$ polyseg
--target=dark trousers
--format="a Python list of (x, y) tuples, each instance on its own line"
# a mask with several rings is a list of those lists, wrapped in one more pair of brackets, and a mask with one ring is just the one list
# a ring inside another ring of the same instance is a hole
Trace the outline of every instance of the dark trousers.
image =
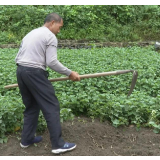
[(61, 148), (64, 144), (65, 143), (61, 137), (60, 113), (60, 109), (58, 100), (55, 94), (54, 88), (53, 87), (51, 83), (48, 79), (48, 77), (47, 72), (41, 69), (29, 67), (25, 67), (21, 66), (18, 65), (17, 70), (17, 79), (21, 95), (22, 95), (22, 99), (25, 106), (24, 117), (24, 122), (22, 134), (22, 138), (21, 143), (26, 143), (32, 140), (34, 137), (36, 130), (40, 110), (41, 110), (47, 123), (47, 126), (50, 134), (50, 138), (52, 146), (52, 150), (53, 149)]

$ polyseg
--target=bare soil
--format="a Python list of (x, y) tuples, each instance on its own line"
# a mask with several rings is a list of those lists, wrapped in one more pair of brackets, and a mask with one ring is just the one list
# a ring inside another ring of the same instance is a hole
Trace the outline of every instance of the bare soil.
[[(73, 142), (77, 144), (76, 150), (57, 155), (60, 156), (160, 156), (160, 135), (153, 133), (153, 129), (149, 128), (141, 128), (138, 132), (134, 125), (120, 127), (116, 128), (112, 126), (109, 122), (101, 122), (96, 118), (93, 122), (90, 118), (83, 117), (79, 118), (75, 118), (73, 121), (69, 121), (62, 123), (63, 140), (70, 142)], [(21, 149), (19, 145), (20, 141), (20, 133), (16, 134), (8, 135), (9, 139), (7, 143), (3, 144), (0, 144), (0, 156), (56, 156), (51, 153), (51, 143), (50, 143), (48, 130), (42, 133), (43, 141), (36, 145), (32, 145), (25, 149)]]

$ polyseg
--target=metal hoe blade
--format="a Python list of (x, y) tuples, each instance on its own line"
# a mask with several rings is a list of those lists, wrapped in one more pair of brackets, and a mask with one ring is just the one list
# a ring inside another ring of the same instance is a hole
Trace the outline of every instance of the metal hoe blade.
[(129, 97), (133, 91), (134, 87), (135, 87), (138, 75), (138, 72), (137, 71), (133, 71), (133, 76), (131, 84), (130, 90), (128, 94)]

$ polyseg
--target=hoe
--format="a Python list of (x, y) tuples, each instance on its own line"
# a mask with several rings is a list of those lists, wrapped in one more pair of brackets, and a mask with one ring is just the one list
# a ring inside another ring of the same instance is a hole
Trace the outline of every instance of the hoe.
[[(118, 70), (116, 71), (106, 72), (91, 74), (80, 75), (81, 80), (82, 79), (87, 78), (92, 78), (104, 76), (113, 75), (125, 74), (131, 72), (133, 73), (133, 76), (131, 84), (130, 90), (128, 94), (128, 96), (130, 96), (135, 86), (137, 80), (138, 74), (138, 72), (134, 70)], [(58, 78), (48, 80), (51, 82), (60, 81), (70, 80), (69, 79), (69, 77), (64, 77), (62, 78)], [(13, 84), (9, 85), (3, 87), (5, 88), (11, 88), (18, 87), (18, 84)]]

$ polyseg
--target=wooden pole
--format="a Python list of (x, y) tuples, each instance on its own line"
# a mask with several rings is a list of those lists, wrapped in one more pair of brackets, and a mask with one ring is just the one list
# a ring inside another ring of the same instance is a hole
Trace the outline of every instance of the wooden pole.
[[(130, 72), (134, 72), (134, 70), (117, 70), (119, 71), (104, 72), (100, 73), (90, 74), (80, 75), (81, 80), (82, 79), (87, 78), (93, 78), (98, 77), (111, 75), (115, 75), (124, 74)], [(70, 80), (69, 77), (61, 77), (63, 78), (58, 78), (48, 80), (51, 82), (61, 81)], [(12, 84), (10, 85), (4, 86), (5, 89), (18, 87), (18, 84)]]

